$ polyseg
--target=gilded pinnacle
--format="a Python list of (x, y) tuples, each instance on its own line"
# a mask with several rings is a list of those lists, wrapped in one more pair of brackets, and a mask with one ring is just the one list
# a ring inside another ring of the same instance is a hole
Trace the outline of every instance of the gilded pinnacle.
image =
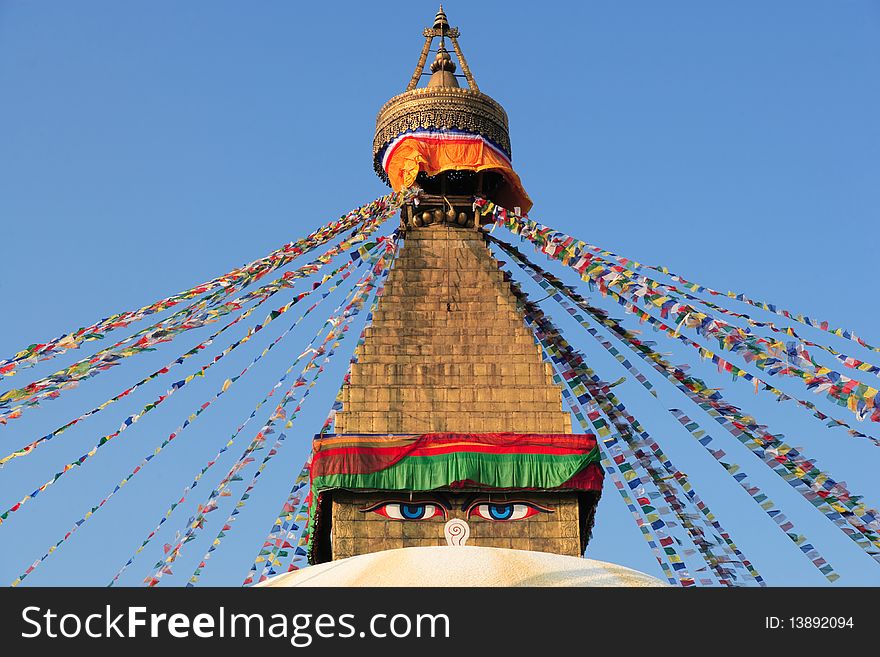
[[(376, 172), (386, 183), (390, 181), (382, 163), (384, 149), (400, 135), (419, 130), (453, 130), (484, 136), (509, 158), (510, 144), (507, 115), (501, 105), (480, 90), (471, 72), (458, 41), (460, 30), (450, 25), (441, 5), (431, 26), (422, 31), (424, 39), (420, 56), (405, 91), (386, 102), (378, 113), (373, 145), (374, 165)], [(467, 83), (466, 89), (462, 87), (456, 74), (458, 69)], [(432, 44), (436, 44), (436, 56), (429, 62)], [(449, 52), (444, 39), (449, 39)], [(426, 76), (427, 84), (420, 86)]]
[(449, 31), (449, 24), (441, 3), (433, 24), (434, 29), (442, 29), (445, 31)]

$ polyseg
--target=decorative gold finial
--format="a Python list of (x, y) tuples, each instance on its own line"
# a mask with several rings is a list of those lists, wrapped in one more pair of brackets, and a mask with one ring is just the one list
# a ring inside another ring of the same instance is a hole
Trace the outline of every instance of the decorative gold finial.
[(438, 49), (437, 55), (430, 68), (432, 75), (426, 87), (454, 87), (458, 89), (459, 85), (454, 73), (456, 67), (445, 47), (441, 44)]
[(449, 31), (449, 25), (448, 21), (441, 4), (437, 13), (434, 21), (433, 28), (437, 30), (443, 30), (447, 32)]
[[(460, 29), (451, 27), (441, 4), (432, 26), (423, 30), (424, 41), (419, 59), (405, 91), (386, 102), (378, 113), (373, 144), (374, 167), (380, 178), (396, 189), (401, 185), (409, 186), (420, 172), (433, 171), (440, 164), (406, 159), (407, 149), (425, 133), (437, 132), (452, 135), (460, 141), (481, 140), (487, 147), (478, 158), (480, 162), (459, 163), (442, 171), (472, 172), (495, 176), (495, 180), (504, 179), (492, 189), (490, 199), (507, 207), (520, 207), (528, 211), (532, 204), (510, 163), (511, 150), (507, 115), (499, 103), (480, 91), (459, 45)], [(430, 63), (430, 74), (426, 70), (430, 51), (435, 39), (439, 40), (434, 60)], [(450, 41), (458, 67), (446, 47), (446, 38)], [(418, 86), (422, 76), (431, 76), (425, 87)], [(467, 80), (467, 88), (460, 87), (459, 76)], [(407, 167), (401, 167), (399, 160), (408, 162)], [(460, 68), (462, 75), (455, 75), (456, 68)], [(389, 175), (389, 166), (393, 172), (393, 179)]]
[(454, 73), (456, 67), (447, 50), (442, 46), (438, 49), (438, 53), (434, 61), (431, 66), (432, 73), (435, 73), (440, 70), (448, 71)]
[[(405, 92), (389, 100), (379, 112), (374, 142), (374, 162), (377, 174), (387, 182), (388, 178), (381, 164), (381, 153), (390, 141), (402, 133), (423, 128), (438, 128), (468, 131), (487, 137), (509, 157), (510, 147), (507, 117), (502, 107), (490, 97), (480, 92), (459, 45), (460, 30), (450, 25), (441, 4), (432, 26), (423, 30), (424, 42), (419, 60)], [(436, 56), (430, 65), (430, 79), (424, 87), (417, 86), (422, 75), (427, 75), (427, 62), (433, 40), (439, 39)], [(461, 87), (455, 74), (457, 67), (444, 43), (444, 38), (450, 41), (462, 73), (467, 82), (467, 88)]]

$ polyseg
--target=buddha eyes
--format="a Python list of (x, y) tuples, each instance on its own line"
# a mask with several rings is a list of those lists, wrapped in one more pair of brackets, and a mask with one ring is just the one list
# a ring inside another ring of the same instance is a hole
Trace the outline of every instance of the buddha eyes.
[(478, 517), (486, 520), (495, 521), (512, 521), (525, 519), (540, 513), (550, 512), (550, 510), (530, 503), (518, 502), (512, 502), (508, 503), (480, 503), (474, 504), (469, 508), (467, 513), (468, 517)]
[(441, 505), (428, 502), (415, 503), (393, 502), (384, 502), (369, 508), (363, 510), (366, 512), (374, 512), (378, 514), (394, 520), (424, 520), (436, 517), (445, 517), (445, 510)]
[[(478, 501), (463, 509), (466, 518), (479, 518), (490, 521), (499, 522), (523, 520), (541, 513), (549, 513), (554, 510), (536, 504), (522, 501), (496, 503), (492, 502)], [(384, 501), (361, 510), (365, 512), (373, 512), (392, 520), (415, 521), (426, 520), (439, 517), (446, 519), (447, 513), (446, 506), (438, 502), (422, 501), (414, 502), (392, 501)]]

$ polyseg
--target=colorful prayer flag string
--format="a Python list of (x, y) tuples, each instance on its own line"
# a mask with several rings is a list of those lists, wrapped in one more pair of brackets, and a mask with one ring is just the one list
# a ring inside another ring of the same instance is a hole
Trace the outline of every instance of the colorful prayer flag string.
[(741, 471), (741, 466), (727, 459), (723, 450), (714, 450), (709, 447), (713, 439), (698, 423), (690, 418), (679, 409), (672, 408), (668, 410), (718, 462), (756, 503), (776, 524), (779, 528), (799, 549), (818, 570), (831, 582), (836, 581), (839, 577), (832, 567), (807, 540), (804, 535), (796, 532), (794, 524), (758, 486), (748, 481), (745, 473)]
[[(226, 380), (218, 391), (209, 401), (202, 404), (154, 450), (143, 458), (138, 465), (115, 486), (113, 490), (94, 506), (81, 518), (74, 523), (73, 527), (44, 554), (20, 575), (10, 586), (17, 586), (64, 543), (117, 493), (139, 472), (145, 468), (163, 449), (173, 441), (208, 408), (222, 396), (258, 362), (265, 356), (299, 324), (317, 305), (350, 276), (351, 271), (343, 271), (339, 279), (324, 293), (319, 301), (314, 304), (248, 364), (238, 375)], [(209, 464), (213, 464), (231, 444), (230, 441)]]
[[(111, 404), (129, 395), (135, 390), (146, 383), (168, 373), (172, 367), (183, 362), (187, 358), (198, 354), (212, 344), (215, 339), (225, 331), (247, 317), (260, 306), (263, 302), (283, 287), (278, 287), (268, 296), (264, 298), (256, 305), (229, 323), (194, 347), (163, 367), (96, 407), (38, 439), (0, 459), (0, 467), (11, 459), (17, 458), (29, 455), (40, 445), (51, 440), (78, 423), (89, 417), (98, 413)], [(293, 303), (297, 303), (308, 296), (327, 281), (350, 268), (354, 264), (354, 260), (350, 260), (312, 284), (311, 289), (296, 296)]]
[[(208, 503), (199, 506), (198, 512), (187, 521), (188, 528), (182, 537), (167, 552), (167, 556), (155, 565), (156, 572), (144, 579), (144, 583), (151, 587), (157, 586), (164, 574), (172, 574), (171, 566), (180, 555), (185, 544), (195, 539), (196, 532), (203, 527), (207, 521), (206, 515), (218, 508), (217, 498), (229, 494), (228, 487), (234, 479), (250, 463), (255, 461), (250, 455), (263, 448), (266, 436), (274, 432), (273, 426), (278, 419), (284, 419), (289, 426), (293, 418), (287, 420), (285, 406), (294, 399), (294, 392), (298, 386), (295, 382), (287, 391), (271, 417), (220, 483), (211, 492)], [(317, 358), (325, 354), (328, 342), (341, 340), (355, 315), (359, 313), (367, 298), (374, 288), (373, 277), (384, 276), (388, 269), (387, 256), (394, 252), (394, 240), (389, 240), (388, 247), (371, 270), (373, 276), (357, 287), (357, 291), (341, 316), (327, 321), (333, 324), (321, 347), (313, 353), (303, 370), (303, 374), (312, 369), (318, 369), (306, 393), (312, 388), (323, 369), (315, 364)], [(300, 410), (302, 399), (292, 415)], [(330, 346), (331, 353), (334, 347)]]
[[(677, 287), (633, 272), (632, 277), (640, 283), (653, 288), (664, 288), (705, 306), (717, 312), (744, 320), (749, 327), (768, 328), (773, 332), (795, 339), (808, 346), (820, 349), (830, 354), (838, 361), (846, 367), (877, 375), (880, 375), (880, 367), (847, 355), (829, 346), (806, 339), (799, 335), (792, 327), (780, 327), (772, 322), (756, 320), (746, 313), (739, 313), (688, 292)], [(773, 346), (790, 352), (794, 350), (796, 355), (798, 347), (795, 343), (788, 341), (784, 344), (780, 341)], [(752, 333), (751, 329), (747, 327), (743, 331)]]
[(61, 478), (64, 474), (81, 465), (96, 454), (99, 449), (118, 436), (147, 413), (155, 409), (175, 392), (197, 377), (203, 377), (206, 371), (223, 357), (240, 345), (246, 343), (264, 327), (286, 312), (299, 300), (295, 299), (268, 314), (262, 323), (250, 328), (245, 336), (232, 344), (196, 372), (175, 383), (162, 395), (148, 404), (139, 412), (128, 417), (116, 431), (104, 437), (88, 452), (67, 465), (52, 478), (31, 493), (25, 496), (18, 502), (0, 515), (0, 523), (5, 522), (10, 514), (16, 512), (27, 502), (37, 496)]
[[(694, 436), (698, 441), (725, 469), (780, 528), (800, 549), (830, 582), (836, 581), (839, 577), (832, 567), (812, 546), (803, 535), (792, 533), (793, 523), (773, 505), (772, 501), (756, 486), (746, 481), (739, 465), (721, 460), (725, 455), (722, 450), (713, 450), (708, 446), (712, 439), (696, 423), (677, 409), (669, 410)], [(571, 315), (608, 351), (620, 362), (628, 364), (627, 369), (635, 374), (635, 368), (606, 340), (601, 337), (584, 319), (566, 299), (566, 295), (558, 290), (549, 296)], [(527, 265), (514, 254), (515, 249), (511, 249), (509, 253), (527, 274), (532, 269), (531, 277), (545, 290), (557, 289), (548, 281), (548, 274), (532, 263)], [(729, 536), (713, 520), (713, 525), (726, 541), (730, 541)], [(743, 563), (749, 563), (731, 541), (731, 547)], [(762, 583), (763, 579), (753, 572), (757, 582)], [(702, 502), (694, 499), (695, 504), (700, 507)]]
[[(827, 322), (823, 322), (787, 311), (778, 311), (774, 305), (761, 302), (754, 302), (743, 295), (730, 292), (722, 293), (689, 281), (678, 275), (670, 272), (668, 268), (646, 265), (591, 244), (576, 240), (560, 233), (551, 233), (548, 239), (560, 242), (568, 250), (574, 250), (584, 259), (597, 258), (606, 262), (613, 261), (625, 268), (628, 266), (635, 270), (649, 269), (665, 275), (685, 286), (690, 292), (701, 293), (705, 292), (713, 296), (722, 296), (750, 304), (765, 311), (772, 312), (807, 325), (854, 341), (871, 350), (880, 352), (880, 348), (873, 347), (854, 336), (853, 332), (840, 329), (830, 329)], [(739, 313), (714, 303), (703, 297), (693, 295), (674, 286), (643, 275), (636, 275), (639, 282), (654, 287), (661, 287), (688, 297), (712, 309), (727, 315), (743, 319), (751, 326), (765, 327), (776, 333), (781, 333), (799, 340), (807, 345), (819, 348), (831, 354), (846, 367), (876, 374), (880, 373), (880, 368), (842, 353), (829, 346), (807, 340), (798, 335), (792, 327), (778, 327), (772, 322), (756, 320), (746, 313)], [(510, 213), (500, 208), (493, 211), (503, 224), (510, 220)], [(584, 255), (587, 250), (593, 253)]]
[[(91, 412), (95, 413), (145, 383), (166, 373), (177, 364), (197, 353), (227, 329), (246, 317), (280, 290), (292, 287), (294, 281), (317, 274), (338, 255), (352, 249), (375, 232), (387, 217), (381, 216), (364, 222), (353, 233), (312, 261), (237, 299), (227, 302), (218, 308), (207, 310), (195, 315), (191, 315), (177, 325), (150, 332), (139, 339), (137, 343), (120, 350), (105, 349), (66, 368), (21, 388), (8, 391), (0, 396), (0, 409), (18, 401), (19, 406), (0, 414), (0, 423), (21, 416), (22, 408), (36, 406), (41, 399), (59, 397), (62, 391), (78, 386), (81, 381), (91, 378), (110, 368), (119, 364), (122, 359), (141, 353), (155, 350), (156, 346), (171, 340), (189, 330), (201, 328), (232, 312), (238, 311), (256, 299), (256, 305), (191, 350)], [(360, 252), (372, 247), (373, 243), (363, 245), (353, 255), (360, 258)]]
[(351, 211), (338, 220), (325, 224), (306, 237), (287, 244), (264, 257), (190, 289), (160, 300), (136, 310), (115, 314), (92, 324), (43, 343), (33, 344), (9, 358), (0, 361), (0, 375), (12, 376), (19, 369), (53, 357), (70, 349), (78, 348), (82, 342), (101, 339), (110, 331), (126, 326), (147, 316), (170, 308), (184, 300), (194, 298), (216, 289), (239, 285), (244, 286), (332, 239), (341, 233), (369, 219), (381, 216), (389, 217), (402, 205), (416, 196), (417, 190), (413, 189), (389, 194)]
[[(694, 519), (686, 511), (683, 503), (667, 481), (672, 478), (680, 485), (687, 496), (708, 519), (717, 523), (708, 508), (696, 494), (684, 475), (674, 468), (670, 461), (619, 401), (610, 390), (584, 362), (580, 355), (572, 351), (553, 325), (524, 295), (516, 285), (512, 284), (513, 291), (525, 305), (527, 322), (535, 325), (536, 336), (548, 352), (553, 364), (564, 363), (562, 377), (578, 397), (578, 401), (588, 401), (592, 396), (615, 426), (617, 433), (625, 442), (618, 447), (616, 458), (625, 458), (626, 451), (632, 450), (632, 456), (646, 472), (688, 532), (691, 539), (703, 555), (708, 565), (716, 571), (719, 583), (731, 585), (737, 574), (727, 568), (726, 563), (739, 563), (735, 553), (730, 548), (732, 543), (724, 543), (720, 537), (716, 545), (731, 556), (723, 558), (714, 553), (712, 542), (706, 538), (704, 530), (694, 524)], [(655, 464), (660, 464), (670, 476), (665, 476), (658, 472)], [(653, 458), (642, 451), (642, 446), (649, 448), (654, 454)], [(742, 565), (757, 575), (747, 560)], [(626, 427), (627, 423), (633, 427), (635, 435)], [(755, 581), (764, 583), (758, 575)]]
[[(228, 518), (203, 557), (199, 565), (193, 573), (187, 583), (188, 587), (197, 583), (211, 555), (219, 546), (222, 540), (232, 528), (237, 516), (245, 505), (260, 476), (271, 458), (276, 454), (281, 444), (277, 444), (266, 456), (242, 494)], [(324, 371), (324, 367), (330, 360), (341, 340), (344, 336), (340, 332), (338, 340), (334, 341), (321, 366), (307, 388), (288, 422), (292, 422), (305, 399), (310, 393), (312, 388), (316, 385), (319, 375)]]
[[(306, 355), (314, 352), (313, 346), (320, 338), (328, 327), (333, 325), (329, 319), (322, 324), (303, 352), (294, 360), (273, 387), (256, 406), (247, 418), (239, 426), (219, 452), (201, 468), (194, 478), (190, 485), (185, 488), (181, 497), (171, 504), (158, 523), (127, 561), (115, 575), (109, 586), (113, 586), (138, 555), (144, 550), (178, 506), (184, 502), (189, 492), (196, 487), (201, 479), (210, 468), (217, 463), (222, 455), (232, 447), (236, 439), (241, 432), (257, 414), (259, 410), (274, 394), (276, 390), (280, 388), (292, 371)], [(337, 316), (349, 302), (358, 289), (358, 284), (354, 284), (344, 299), (330, 315), (331, 319)], [(320, 299), (305, 311), (301, 317), (296, 320), (294, 326), (311, 313), (337, 286), (334, 286), (323, 294)], [(306, 386), (306, 380), (301, 376), (294, 382), (294, 387)], [(359, 281), (362, 283), (369, 278), (369, 272)], [(385, 245), (382, 241), (379, 248), (386, 249)]]
[[(297, 524), (295, 520), (298, 506), (303, 503), (303, 489), (307, 487), (309, 482), (309, 469), (307, 463), (294, 481), (291, 490), (258, 553), (241, 586), (252, 584), (258, 570), (261, 570), (258, 581), (262, 581), (277, 573), (273, 568), (282, 566), (281, 560), (291, 556), (306, 556), (306, 549), (296, 546), (297, 535), (303, 531), (306, 523)], [(206, 562), (201, 561), (194, 576), (200, 573)], [(291, 565), (287, 572), (297, 569)]]
[[(616, 292), (606, 287), (603, 293), (615, 300), (628, 311), (636, 315), (641, 321), (646, 322), (666, 333), (671, 337), (697, 350), (703, 358), (709, 358), (722, 369), (754, 383), (756, 390), (760, 388), (770, 392), (780, 401), (791, 400), (800, 406), (809, 410), (813, 416), (828, 423), (828, 426), (836, 426), (845, 427), (851, 436), (865, 438), (880, 446), (880, 440), (874, 437), (854, 429), (845, 422), (830, 416), (821, 411), (811, 402), (796, 397), (780, 390), (761, 378), (740, 368), (707, 349), (695, 341), (680, 333), (678, 327), (668, 325), (657, 319)], [(558, 289), (570, 292), (568, 288), (552, 276), (548, 280)], [(526, 259), (521, 252), (517, 251), (518, 256), (532, 267), (536, 266)], [(507, 244), (489, 236), (491, 241), (500, 245)], [(508, 244), (504, 249), (515, 248)]]
[[(880, 423), (880, 409), (874, 405), (878, 390), (827, 368), (818, 366), (804, 350), (782, 355), (769, 341), (758, 338), (728, 323), (700, 312), (670, 294), (665, 295), (627, 279), (621, 266), (610, 268), (592, 260), (590, 255), (579, 252), (579, 242), (559, 232), (478, 198), (474, 205), (484, 215), (494, 214), (497, 224), (504, 225), (514, 233), (530, 241), (542, 252), (576, 270), (584, 280), (592, 280), (602, 293), (621, 297), (644, 313), (635, 303), (642, 303), (656, 307), (663, 318), (674, 315), (678, 326), (673, 331), (677, 334), (683, 326), (692, 329), (705, 337), (717, 340), (720, 348), (737, 353), (746, 361), (771, 375), (778, 374), (799, 378), (814, 392), (824, 392), (829, 399), (848, 408), (860, 419), (869, 418)], [(735, 366), (724, 360), (724, 366), (731, 372)], [(737, 372), (748, 373), (736, 367)]]
[[(831, 583), (840, 578), (832, 567), (807, 540), (803, 535), (791, 532), (795, 525), (781, 513), (758, 487), (745, 480), (745, 475), (738, 464), (722, 460), (725, 455), (722, 450), (713, 450), (708, 446), (712, 439), (696, 422), (685, 415), (678, 409), (669, 409), (672, 414), (725, 469), (795, 544)], [(577, 321), (610, 353), (616, 357), (618, 361), (627, 363), (619, 352), (592, 327), (567, 299), (569, 294), (587, 308), (586, 301), (577, 296), (559, 283), (557, 279), (529, 261), (515, 248), (493, 239), (526, 273), (546, 291), (555, 290), (548, 298), (552, 298)], [(636, 372), (630, 363), (626, 369)]]
[[(760, 459), (784, 479), (858, 545), (876, 560), (880, 561), (880, 555), (877, 531), (880, 527), (878, 513), (860, 502), (861, 497), (852, 495), (845, 486), (817, 468), (813, 462), (804, 458), (800, 451), (787, 445), (761, 425), (734, 406), (724, 401), (718, 391), (710, 388), (703, 382), (671, 364), (602, 311), (591, 306), (570, 289), (554, 282), (555, 287), (604, 326), (625, 345), (665, 377), (724, 427)], [(530, 263), (516, 250), (510, 247), (532, 270), (539, 270), (536, 265)]]
[[(649, 546), (669, 583), (674, 585), (681, 582), (673, 571), (673, 563), (682, 563), (674, 546), (674, 539), (665, 534), (657, 534), (666, 526), (666, 522), (658, 518), (652, 520), (648, 517), (656, 511), (650, 504), (645, 496), (639, 496), (641, 504), (637, 507), (626, 487), (627, 478), (623, 470), (617, 470), (619, 466), (629, 466), (628, 472), (636, 473), (632, 464), (627, 462), (624, 454), (608, 454), (617, 444), (617, 437), (609, 431), (607, 425), (593, 408), (585, 414), (577, 403), (565, 380), (556, 368), (554, 363), (554, 382), (561, 387), (563, 397), (584, 431), (588, 433), (587, 416), (597, 434), (601, 437), (605, 448), (602, 452), (601, 464), (605, 472), (610, 476), (614, 486), (622, 498)], [(639, 486), (643, 483), (639, 479), (634, 485)], [(629, 476), (629, 482), (636, 477)]]
[(713, 296), (719, 296), (726, 297), (814, 328), (854, 342), (869, 350), (880, 353), (880, 347), (871, 345), (851, 330), (832, 327), (828, 321), (815, 319), (803, 314), (779, 308), (777, 304), (751, 299), (744, 294), (729, 291), (725, 293), (713, 289), (690, 281), (679, 275), (672, 273), (666, 266), (656, 266), (640, 265), (664, 274), (692, 290), (698, 292), (705, 292)]
[[(669, 477), (664, 477), (657, 471), (651, 458), (644, 454), (626, 425), (630, 422), (643, 439), (648, 435), (626, 411), (607, 386), (583, 362), (583, 358), (571, 349), (552, 324), (515, 284), (511, 283), (511, 289), (525, 307), (525, 315), (527, 323), (534, 326), (535, 336), (545, 349), (551, 362), (560, 370), (561, 378), (583, 404), (594, 398), (617, 429), (617, 433), (632, 450), (638, 465), (644, 469), (664, 499), (674, 511), (691, 538), (706, 560), (717, 573), (719, 583), (730, 585), (737, 575), (726, 567), (725, 562), (738, 561), (728, 545), (721, 543), (716, 545), (729, 552), (733, 558), (722, 558), (714, 554), (712, 542), (707, 539), (703, 530), (696, 526), (676, 493), (666, 481)], [(623, 463), (627, 448), (620, 444), (615, 448), (614, 457), (622, 471), (626, 467), (626, 477), (631, 487), (645, 483), (630, 465)], [(677, 473), (668, 458), (659, 452), (659, 446), (652, 442), (648, 445), (669, 473)], [(652, 507), (647, 518), (657, 530), (663, 526), (676, 526), (669, 521), (664, 522), (657, 514), (660, 509)], [(607, 427), (598, 417), (598, 411), (587, 413), (602, 438), (609, 434)], [(686, 566), (677, 555), (672, 561), (672, 567), (678, 571)], [(679, 575), (688, 586), (693, 579), (684, 572)], [(702, 512), (709, 516), (708, 508), (703, 505)], [(683, 480), (683, 476), (677, 479), (679, 483)]]
[[(242, 586), (253, 584), (255, 578), (259, 583), (278, 573), (273, 569), (282, 565), (281, 558), (291, 557), (287, 572), (298, 569), (296, 562), (307, 558), (308, 529), (307, 514), (310, 500), (308, 495), (303, 499), (300, 493), (301, 483), (309, 484), (310, 456), (294, 483), (290, 495), (282, 508), (253, 564), (243, 582)], [(343, 391), (350, 378), (352, 367), (358, 360), (358, 348), (364, 344), (366, 335), (372, 324), (374, 313), (385, 290), (387, 275), (379, 281), (378, 286), (347, 369), (319, 435), (324, 435), (330, 431), (334, 421), (336, 412), (342, 408)], [(273, 535), (279, 531), (287, 532), (284, 538)], [(300, 537), (296, 545), (291, 544), (298, 532)], [(261, 562), (265, 564), (262, 568), (258, 567)]]

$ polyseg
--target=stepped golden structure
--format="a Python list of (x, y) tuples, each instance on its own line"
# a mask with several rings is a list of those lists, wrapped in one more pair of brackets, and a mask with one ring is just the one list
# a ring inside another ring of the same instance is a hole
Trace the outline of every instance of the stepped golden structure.
[(540, 350), (517, 309), (515, 299), (478, 231), (446, 223), (418, 228), (409, 232), (376, 310), (343, 393), (343, 410), (336, 415), (336, 433), (383, 433), (472, 432), (571, 433), (571, 416), (562, 410), (560, 389), (552, 383), (552, 367), (542, 360)]
[[(507, 116), (501, 105), (479, 90), (458, 44), (459, 29), (450, 27), (441, 6), (432, 27), (424, 30), (425, 44), (408, 89), (385, 104), (378, 114), (373, 157), (380, 177), (397, 190), (417, 185), (421, 190), (417, 200), (402, 208), (400, 232), (403, 242), (344, 387), (333, 434), (317, 437), (313, 449), (309, 556), (312, 564), (395, 548), (463, 545), (583, 555), (603, 480), (594, 436), (572, 434), (571, 415), (562, 408), (561, 390), (552, 382), (552, 369), (527, 326), (510, 286), (488, 248), (480, 215), (473, 210), (476, 196), (527, 210), (532, 204), (511, 164)], [(445, 39), (450, 39), (468, 86), (462, 89)], [(434, 39), (440, 39), (429, 74), (423, 71)], [(426, 87), (416, 86), (423, 75), (430, 75)]]

